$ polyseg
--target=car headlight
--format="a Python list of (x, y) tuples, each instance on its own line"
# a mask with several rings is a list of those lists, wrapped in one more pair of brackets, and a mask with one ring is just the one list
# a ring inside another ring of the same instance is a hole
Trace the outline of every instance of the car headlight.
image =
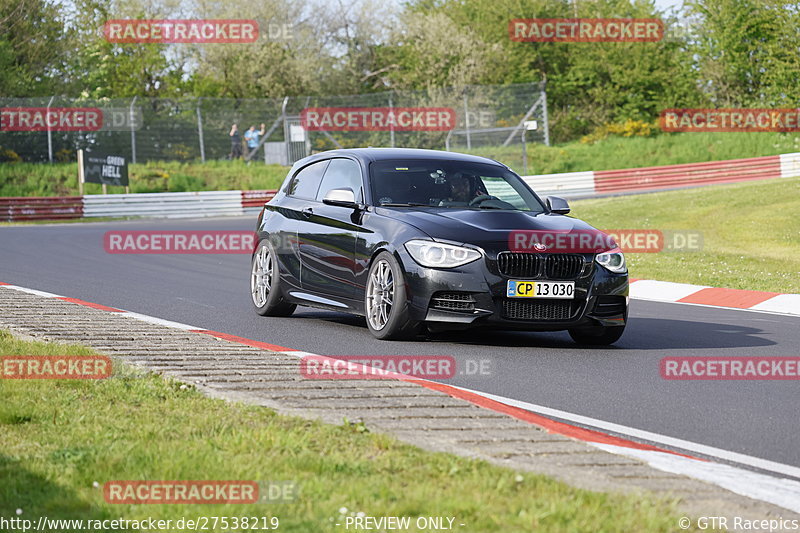
[(627, 268), (624, 256), (620, 249), (616, 247), (616, 249), (606, 252), (597, 255), (595, 259), (596, 262), (608, 270), (614, 273), (627, 273)]
[(425, 267), (436, 268), (451, 268), (463, 265), (479, 259), (482, 255), (479, 251), (469, 248), (424, 240), (412, 240), (405, 243), (405, 247), (414, 260), (421, 265)]

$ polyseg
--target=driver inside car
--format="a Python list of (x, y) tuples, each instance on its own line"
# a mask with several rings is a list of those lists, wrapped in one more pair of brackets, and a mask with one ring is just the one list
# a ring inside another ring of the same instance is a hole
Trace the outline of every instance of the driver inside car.
[(447, 201), (469, 204), (469, 202), (475, 198), (486, 194), (477, 188), (473, 189), (472, 184), (473, 178), (465, 173), (458, 172), (448, 179), (450, 190), (450, 196)]

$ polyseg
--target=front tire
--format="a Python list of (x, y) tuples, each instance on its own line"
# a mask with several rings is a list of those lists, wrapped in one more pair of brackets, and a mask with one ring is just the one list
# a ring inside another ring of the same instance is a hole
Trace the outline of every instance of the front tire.
[(281, 289), (281, 281), (276, 253), (271, 243), (267, 240), (261, 240), (251, 260), (251, 273), (250, 286), (251, 300), (257, 313), (262, 316), (284, 317), (292, 314), (296, 308), (295, 304), (289, 303), (284, 300)]
[(410, 339), (416, 336), (419, 331), (419, 323), (410, 319), (409, 314), (406, 287), (403, 274), (399, 264), (392, 254), (384, 251), (377, 255), (370, 268), (365, 296), (365, 311), (367, 324), (372, 335), (379, 339), (386, 340), (397, 340)]
[(569, 329), (568, 332), (572, 339), (579, 344), (601, 346), (614, 344), (619, 339), (625, 331), (625, 326), (601, 326), (588, 326)]

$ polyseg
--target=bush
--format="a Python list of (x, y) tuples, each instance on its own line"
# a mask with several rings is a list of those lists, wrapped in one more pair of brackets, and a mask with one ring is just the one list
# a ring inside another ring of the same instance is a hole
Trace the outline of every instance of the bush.
[(609, 123), (595, 128), (593, 132), (582, 137), (580, 142), (583, 144), (593, 144), (598, 141), (611, 136), (632, 137), (636, 136), (641, 137), (650, 137), (660, 132), (657, 124), (638, 120), (629, 119), (623, 123)]
[(5, 149), (0, 146), (0, 162), (7, 163), (17, 163), (22, 161), (21, 157), (14, 151), (10, 149)]

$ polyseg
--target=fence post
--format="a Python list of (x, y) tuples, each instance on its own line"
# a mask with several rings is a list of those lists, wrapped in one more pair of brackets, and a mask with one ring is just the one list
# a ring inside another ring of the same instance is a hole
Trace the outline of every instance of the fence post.
[[(49, 161), (52, 165), (53, 161), (52, 138), (50, 124), (50, 120), (47, 120), (47, 129), (48, 151)], [(49, 117), (49, 110), (54, 98), (52, 95), (47, 105), (47, 112), (46, 116)]]
[(546, 85), (546, 81), (541, 84), (540, 90), (540, 96), (542, 103), (542, 119), (543, 125), (544, 143), (546, 146), (550, 146), (549, 131), (548, 113), (547, 106)]
[(135, 130), (134, 105), (138, 97), (139, 96), (134, 96), (131, 102), (129, 110), (129, 115), (131, 126), (131, 150), (132, 156), (131, 161), (134, 165), (136, 162), (136, 145)]
[(526, 139), (526, 135), (527, 127), (523, 127), (521, 135), (522, 151), (522, 156), (523, 176), (527, 175), (527, 158)]
[[(393, 116), (390, 126), (390, 145), (393, 149), (395, 146), (395, 141), (394, 120)], [(390, 93), (388, 97), (389, 109), (390, 115), (393, 115), (393, 100)]]
[(288, 128), (287, 129), (286, 113), (286, 109), (288, 102), (289, 97), (285, 96), (282, 103), (281, 112), (281, 120), (283, 124), (284, 136), (284, 151), (286, 158), (287, 164), (291, 165), (294, 162), (290, 163), (289, 162), (291, 159)]
[(202, 99), (202, 97), (198, 98), (196, 110), (198, 126), (199, 142), (200, 151), (201, 157), (202, 162), (205, 163), (206, 161), (204, 145), (203, 129), (201, 113), (200, 107)]
[(463, 98), (465, 117), (465, 124), (467, 147), (469, 149), (471, 149), (471, 141), (470, 124), (469, 117), (467, 96), (465, 91)]

